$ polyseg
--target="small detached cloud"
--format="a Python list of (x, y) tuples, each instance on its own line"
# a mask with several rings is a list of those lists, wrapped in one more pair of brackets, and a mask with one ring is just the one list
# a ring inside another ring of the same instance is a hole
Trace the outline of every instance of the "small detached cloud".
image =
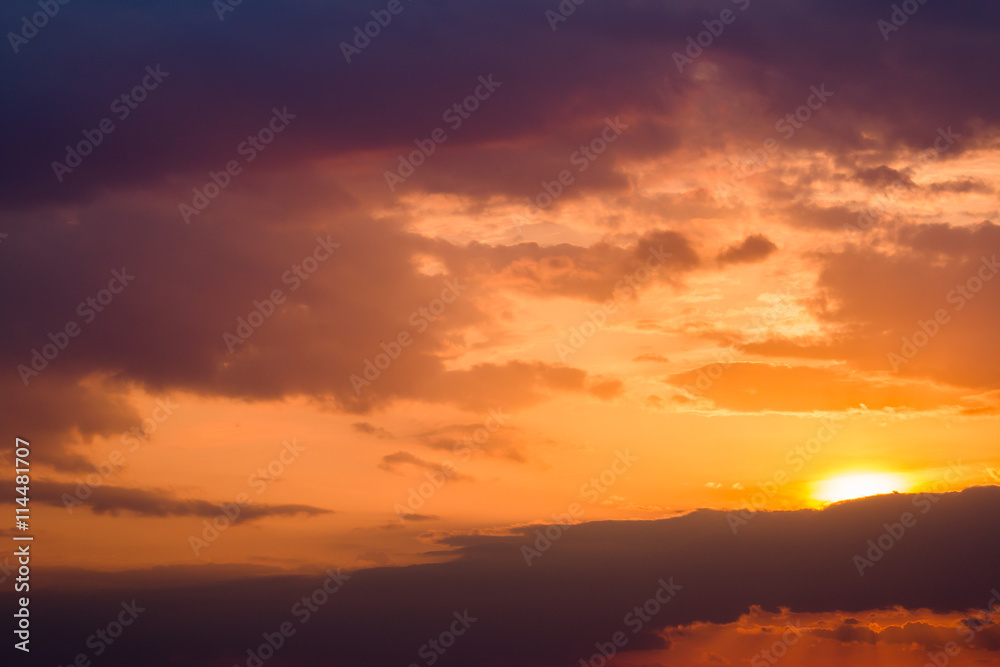
[(352, 428), (355, 432), (375, 437), (381, 439), (392, 439), (393, 435), (385, 429), (380, 427), (377, 427), (367, 422), (357, 422), (352, 424)]
[(731, 246), (720, 252), (717, 258), (720, 264), (754, 263), (762, 261), (779, 249), (775, 244), (762, 234), (755, 234), (747, 237), (740, 243)]

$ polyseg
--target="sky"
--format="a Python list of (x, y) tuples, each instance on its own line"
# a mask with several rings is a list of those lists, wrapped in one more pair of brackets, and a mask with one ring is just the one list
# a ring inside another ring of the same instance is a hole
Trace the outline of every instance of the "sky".
[(2, 528), (1, 597), (14, 610), (17, 536), (32, 535), (32, 652), (11, 650), (13, 664), (268, 666), (490, 665), (649, 667), (736, 665), (1000, 665), (1000, 488), (999, 280), (1000, 8), (991, 3), (750, 0), (249, 2), (198, 0), (167, 2), (16, 0), (1, 7), (0, 322), (3, 512), (17, 511), (17, 438), (30, 442), (30, 520)]

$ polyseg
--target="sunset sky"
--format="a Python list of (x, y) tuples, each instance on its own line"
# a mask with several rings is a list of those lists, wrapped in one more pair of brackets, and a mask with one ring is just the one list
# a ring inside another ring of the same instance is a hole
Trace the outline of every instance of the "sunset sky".
[[(14, 436), (31, 441), (34, 649), (11, 664), (70, 664), (82, 653), (98, 665), (251, 665), (262, 637), (292, 619), (297, 629), (264, 665), (600, 665), (600, 645), (615, 646), (611, 667), (811, 665), (1000, 665), (1000, 461), (1000, 211), (1000, 8), (992, 3), (725, 0), (631, 1), (148, 2), (14, 2), (3, 5), (0, 198), (3, 461), (14, 468)], [(134, 598), (149, 610), (98, 654), (87, 638)], [(314, 618), (301, 623), (288, 609), (332, 573), (348, 575)], [(440, 655), (424, 648), (467, 610), (478, 619)], [(3, 599), (13, 602), (12, 547), (5, 550)], [(3, 510), (14, 515), (12, 471), (4, 483)], [(648, 619), (627, 614), (658, 598)]]

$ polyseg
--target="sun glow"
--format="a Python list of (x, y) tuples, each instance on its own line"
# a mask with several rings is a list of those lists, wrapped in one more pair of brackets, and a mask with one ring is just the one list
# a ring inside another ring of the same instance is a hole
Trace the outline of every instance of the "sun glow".
[(903, 475), (890, 473), (866, 473), (840, 476), (821, 481), (816, 486), (814, 497), (818, 500), (826, 502), (836, 502), (869, 496), (891, 493), (895, 491), (906, 491), (910, 486)]

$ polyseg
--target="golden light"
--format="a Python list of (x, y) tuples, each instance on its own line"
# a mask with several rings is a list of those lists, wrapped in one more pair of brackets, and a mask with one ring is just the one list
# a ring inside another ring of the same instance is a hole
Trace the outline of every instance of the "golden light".
[(910, 485), (903, 475), (891, 473), (866, 473), (834, 477), (818, 483), (814, 495), (817, 500), (828, 502), (834, 502), (907, 490)]

